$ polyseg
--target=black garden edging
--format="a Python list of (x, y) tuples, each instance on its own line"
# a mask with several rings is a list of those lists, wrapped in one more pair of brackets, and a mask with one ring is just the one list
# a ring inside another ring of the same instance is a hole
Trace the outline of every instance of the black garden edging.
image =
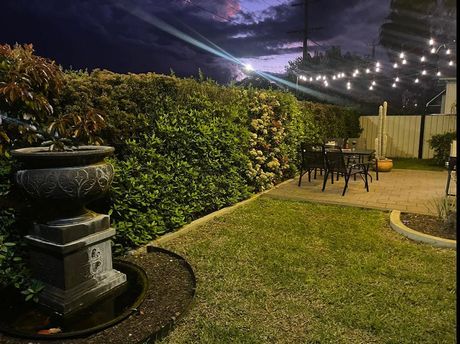
[[(145, 298), (143, 302), (134, 304), (124, 315), (124, 320), (120, 317), (98, 327), (93, 327), (90, 334), (88, 329), (83, 333), (74, 333), (73, 337), (77, 336), (81, 338), (63, 338), (64, 334), (28, 336), (34, 339), (34, 344), (47, 343), (74, 344), (97, 344), (101, 343), (122, 344), (152, 343), (166, 336), (182, 318), (192, 306), (196, 290), (196, 279), (192, 268), (184, 258), (168, 250), (147, 245), (147, 254), (136, 256), (126, 256), (121, 264), (137, 265), (145, 270), (149, 280), (149, 285), (145, 293)], [(0, 343), (10, 344), (30, 343), (30, 339), (23, 339), (0, 334)], [(176, 303), (171, 306), (160, 303), (167, 300), (176, 297)], [(181, 276), (179, 280), (170, 274), (174, 271), (178, 271)], [(157, 269), (148, 269), (153, 266)], [(10, 335), (14, 334), (9, 330)]]

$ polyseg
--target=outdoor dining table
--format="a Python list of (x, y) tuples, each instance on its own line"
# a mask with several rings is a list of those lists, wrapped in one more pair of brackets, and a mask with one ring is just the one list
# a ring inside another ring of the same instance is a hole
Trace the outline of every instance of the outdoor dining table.
[[(357, 163), (362, 163), (365, 161), (366, 157), (370, 157), (371, 155), (375, 153), (375, 150), (355, 149), (341, 149), (342, 152), (347, 160), (351, 159), (355, 157), (358, 159)], [(375, 159), (376, 180), (379, 180), (378, 175), (378, 159)], [(325, 151), (327, 152), (328, 151), (328, 147), (326, 145)]]

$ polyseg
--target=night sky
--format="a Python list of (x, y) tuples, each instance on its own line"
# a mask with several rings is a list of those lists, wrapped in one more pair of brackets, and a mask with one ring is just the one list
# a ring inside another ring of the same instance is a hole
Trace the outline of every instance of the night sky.
[[(289, 32), (303, 29), (303, 7), (290, 5), (301, 0), (3, 0), (0, 12), (2, 27), (0, 31), (0, 43), (33, 43), (38, 54), (52, 59), (67, 68), (82, 69), (104, 68), (117, 72), (145, 72), (150, 71), (169, 74), (171, 69), (179, 76), (196, 75), (199, 68), (207, 76), (222, 82), (239, 79), (244, 75), (239, 61), (252, 64), (256, 69), (281, 74), (288, 62), (302, 55), (302, 34)], [(341, 46), (343, 52), (349, 51), (362, 55), (369, 55), (371, 51), (370, 43), (378, 38), (380, 27), (389, 12), (390, 0), (311, 0), (309, 7), (309, 24), (311, 28), (309, 46), (310, 51), (326, 49), (332, 45)], [(377, 57), (385, 59), (385, 49), (377, 49)]]

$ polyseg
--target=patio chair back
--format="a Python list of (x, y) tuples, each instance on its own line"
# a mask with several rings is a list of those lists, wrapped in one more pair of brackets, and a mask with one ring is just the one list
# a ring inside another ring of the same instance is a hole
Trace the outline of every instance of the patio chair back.
[(347, 165), (345, 161), (345, 157), (340, 148), (338, 149), (331, 149), (327, 151), (326, 150), (325, 157), (326, 165), (327, 169), (331, 172), (342, 173), (346, 173), (347, 171)]
[(324, 169), (325, 165), (324, 146), (317, 144), (307, 144), (303, 143), (305, 144), (301, 144), (301, 170), (306, 171), (316, 168)]
[(309, 183), (311, 180), (311, 172), (314, 172), (314, 178), (316, 178), (316, 173), (318, 169), (321, 173), (326, 168), (325, 159), (325, 151), (324, 146), (320, 144), (316, 144), (302, 143), (300, 148), (301, 158), (301, 162), (299, 167), (300, 175), (298, 185), (299, 186), (301, 185), (302, 177), (305, 173), (308, 173), (308, 177)]

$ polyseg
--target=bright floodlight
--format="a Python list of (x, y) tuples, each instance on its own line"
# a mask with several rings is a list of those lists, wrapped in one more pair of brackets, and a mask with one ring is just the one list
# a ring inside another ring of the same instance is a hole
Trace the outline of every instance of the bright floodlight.
[(254, 70), (253, 66), (250, 64), (245, 64), (244, 67), (245, 70), (249, 72)]
[(420, 60), (422, 62), (424, 62), (426, 60), (425, 56), (422, 56)]
[(429, 45), (431, 46), (434, 45), (434, 40), (432, 37), (429, 41)]

